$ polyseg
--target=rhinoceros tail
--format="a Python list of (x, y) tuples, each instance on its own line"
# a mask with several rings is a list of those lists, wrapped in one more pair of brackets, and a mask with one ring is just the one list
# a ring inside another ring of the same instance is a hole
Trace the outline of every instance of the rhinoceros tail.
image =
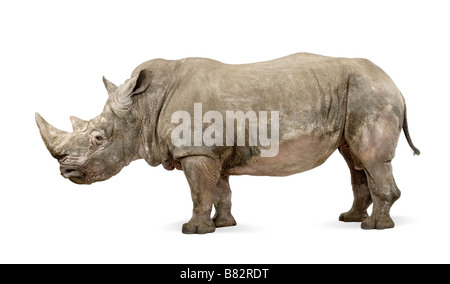
[(413, 142), (412, 141), (409, 133), (407, 121), (406, 108), (406, 103), (405, 105), (404, 117), (403, 126), (403, 130), (406, 138), (409, 145), (412, 149), (414, 151), (414, 155), (420, 155), (420, 150), (414, 146)]

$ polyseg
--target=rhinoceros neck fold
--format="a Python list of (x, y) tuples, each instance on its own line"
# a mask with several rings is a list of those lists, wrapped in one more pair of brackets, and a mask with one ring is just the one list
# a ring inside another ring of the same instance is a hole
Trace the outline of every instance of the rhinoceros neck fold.
[(145, 159), (147, 163), (153, 166), (159, 166), (164, 160), (163, 146), (158, 135), (158, 128), (159, 116), (164, 104), (166, 97), (166, 91), (160, 91), (158, 92), (149, 92), (137, 98), (133, 106), (133, 116), (137, 118), (136, 121), (140, 129), (139, 140), (140, 143), (138, 152), (139, 158)]
[(137, 126), (140, 128), (139, 143), (140, 141), (139, 152), (139, 158), (145, 159), (148, 164), (152, 166), (158, 166), (167, 159), (168, 153), (167, 146), (161, 138), (158, 132), (158, 128), (160, 115), (177, 85), (176, 82), (178, 61), (156, 59), (145, 62), (140, 65), (133, 71), (132, 75), (138, 74), (145, 68), (152, 76), (150, 85), (145, 92), (135, 97), (132, 108), (132, 114), (136, 119)]

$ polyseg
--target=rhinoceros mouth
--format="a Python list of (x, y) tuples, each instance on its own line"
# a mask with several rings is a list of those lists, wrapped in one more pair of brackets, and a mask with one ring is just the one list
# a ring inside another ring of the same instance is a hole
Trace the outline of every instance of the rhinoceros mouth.
[(84, 168), (78, 165), (71, 164), (61, 163), (60, 170), (62, 176), (67, 179), (77, 184), (90, 184), (94, 182), (87, 173)]
[(97, 180), (90, 178), (85, 174), (75, 174), (67, 177), (63, 175), (64, 177), (68, 179), (72, 182), (76, 184), (91, 184), (97, 181)]
[(76, 184), (91, 184), (87, 182), (82, 178), (80, 177), (71, 177), (67, 179), (71, 180), (70, 181)]

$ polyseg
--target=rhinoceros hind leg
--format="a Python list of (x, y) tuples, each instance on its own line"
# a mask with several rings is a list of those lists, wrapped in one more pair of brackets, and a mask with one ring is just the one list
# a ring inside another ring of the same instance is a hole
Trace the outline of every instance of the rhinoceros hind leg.
[(380, 114), (378, 119), (376, 119), (370, 124), (361, 124), (356, 130), (356, 135), (347, 135), (346, 138), (352, 154), (362, 165), (366, 174), (367, 182), (373, 204), (372, 214), (362, 222), (361, 227), (364, 229), (379, 229), (394, 228), (394, 223), (390, 216), (390, 209), (394, 202), (399, 198), (401, 194), (395, 182), (392, 171), (391, 161), (394, 157), (395, 153), (395, 149), (401, 129), (400, 121), (394, 114), (387, 111)]
[(363, 221), (361, 225), (361, 229), (382, 229), (393, 228), (395, 225), (390, 216), (390, 209), (394, 202), (400, 197), (401, 193), (396, 184), (392, 172), (392, 167), (390, 161), (385, 163), (381, 163), (367, 169), (369, 178), (368, 177), (369, 188), (374, 202), (372, 215)]
[(348, 222), (362, 222), (369, 216), (367, 212), (367, 208), (371, 205), (372, 201), (370, 194), (366, 175), (364, 170), (358, 170), (359, 167), (357, 166), (348, 146), (344, 141), (339, 148), (339, 151), (344, 158), (350, 170), (351, 176), (351, 182), (353, 191), (354, 199), (353, 204), (351, 208), (348, 212), (342, 213), (339, 217), (339, 221)]
[(189, 184), (191, 190), (191, 194), (193, 202), (193, 212), (192, 217), (189, 222), (182, 225), (182, 232), (186, 234), (201, 234), (210, 233), (215, 231), (215, 225), (211, 217), (214, 192), (218, 181), (220, 177), (220, 165), (218, 161), (206, 156), (190, 156), (181, 159), (182, 167)]
[(229, 176), (222, 176), (217, 183), (214, 193), (214, 198), (215, 214), (213, 218), (214, 223), (216, 227), (236, 226), (236, 222), (234, 218), (231, 213), (231, 190), (229, 184)]

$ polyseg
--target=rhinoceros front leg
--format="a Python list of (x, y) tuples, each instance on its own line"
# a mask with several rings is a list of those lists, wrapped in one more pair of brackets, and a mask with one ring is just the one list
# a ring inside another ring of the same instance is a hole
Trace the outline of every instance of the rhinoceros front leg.
[(235, 226), (236, 222), (234, 218), (231, 213), (231, 190), (229, 184), (229, 176), (221, 176), (217, 183), (214, 193), (214, 197), (213, 197), (215, 209), (215, 215), (213, 219), (215, 226), (218, 227)]
[(182, 225), (182, 232), (186, 234), (201, 234), (210, 233), (215, 231), (215, 224), (211, 218), (211, 214), (215, 188), (220, 177), (220, 164), (218, 161), (206, 156), (191, 156), (181, 159), (182, 167), (190, 187), (193, 204), (193, 215), (189, 222)]

